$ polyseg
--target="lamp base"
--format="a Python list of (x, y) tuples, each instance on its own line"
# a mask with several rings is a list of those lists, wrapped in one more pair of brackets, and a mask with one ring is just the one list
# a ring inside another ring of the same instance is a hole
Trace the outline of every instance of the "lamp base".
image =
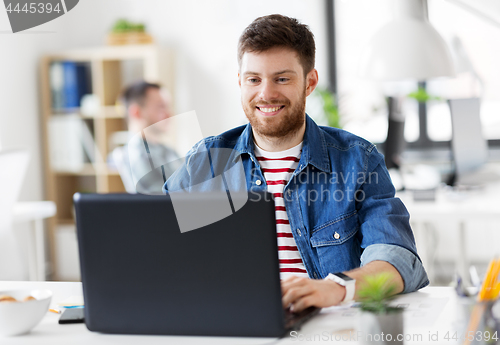
[(405, 120), (401, 110), (403, 98), (391, 97), (387, 98), (389, 112), (388, 117), (388, 127), (387, 138), (383, 147), (385, 158), (386, 167), (389, 169), (394, 168), (399, 169), (401, 165), (401, 157), (405, 147), (404, 128)]

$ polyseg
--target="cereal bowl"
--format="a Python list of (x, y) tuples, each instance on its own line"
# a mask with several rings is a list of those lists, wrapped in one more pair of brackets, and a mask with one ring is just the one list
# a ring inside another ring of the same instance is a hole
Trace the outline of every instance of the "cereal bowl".
[[(42, 319), (48, 311), (52, 296), (52, 292), (48, 290), (32, 290), (26, 289), (24, 290), (16, 290), (0, 291), (1, 300), (0, 305), (0, 336), (11, 336), (25, 334), (35, 327)], [(29, 296), (34, 297), (34, 299), (22, 301)], [(16, 300), (12, 302), (12, 298)]]

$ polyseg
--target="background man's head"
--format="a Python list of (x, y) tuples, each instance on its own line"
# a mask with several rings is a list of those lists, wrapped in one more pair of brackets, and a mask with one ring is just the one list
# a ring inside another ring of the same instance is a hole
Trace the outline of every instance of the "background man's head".
[(300, 135), (305, 127), (305, 106), (306, 98), (316, 87), (318, 80), (317, 72), (314, 68), (315, 50), (314, 37), (306, 25), (301, 24), (295, 19), (280, 15), (271, 15), (255, 19), (246, 29), (240, 37), (238, 48), (239, 76), (239, 83), (241, 90), (242, 107), (251, 125), (255, 135), (265, 140), (284, 141)]
[(139, 131), (154, 124), (166, 119), (172, 115), (171, 112), (170, 98), (167, 92), (160, 87), (160, 85), (143, 81), (141, 81), (130, 85), (122, 92), (122, 97), (127, 113), (129, 125), (129, 130), (134, 131)]

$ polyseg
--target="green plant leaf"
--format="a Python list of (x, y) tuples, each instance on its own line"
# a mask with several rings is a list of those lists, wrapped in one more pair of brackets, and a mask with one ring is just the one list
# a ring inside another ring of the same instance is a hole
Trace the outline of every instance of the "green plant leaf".
[(359, 300), (361, 303), (361, 309), (367, 311), (378, 313), (387, 313), (392, 307), (387, 304), (394, 296), (397, 287), (394, 281), (394, 276), (386, 271), (375, 275), (369, 275), (365, 277), (362, 285), (358, 288), (357, 293)]
[(120, 19), (116, 21), (112, 29), (112, 32), (119, 33), (127, 32), (130, 28), (130, 23), (125, 19)]
[(137, 32), (145, 32), (145, 24), (141, 23), (132, 23), (125, 19), (120, 19), (115, 22), (115, 23), (112, 29), (112, 32), (116, 33)]
[(433, 96), (428, 93), (425, 88), (419, 87), (418, 90), (411, 93), (407, 95), (407, 97), (412, 98), (416, 100), (421, 103), (424, 103), (430, 100), (439, 100), (442, 98), (435, 96)]
[(138, 23), (134, 25), (134, 31), (139, 32), (145, 32), (145, 24), (141, 23)]
[(328, 123), (328, 126), (337, 128), (341, 128), (340, 123), (340, 118), (335, 94), (334, 94), (325, 88), (316, 88), (321, 97), (323, 102), (323, 110)]

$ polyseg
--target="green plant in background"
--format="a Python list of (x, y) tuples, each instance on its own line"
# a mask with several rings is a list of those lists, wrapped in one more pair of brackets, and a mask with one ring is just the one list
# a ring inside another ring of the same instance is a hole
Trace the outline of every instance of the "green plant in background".
[(360, 302), (360, 306), (363, 311), (371, 312), (377, 314), (388, 314), (388, 313), (401, 311), (401, 308), (389, 306), (389, 301), (395, 297), (396, 285), (394, 282), (394, 277), (391, 273), (383, 272), (379, 274), (366, 276), (361, 286), (357, 291), (358, 298)]
[(430, 100), (441, 100), (441, 98), (436, 96), (433, 96), (428, 93), (425, 88), (419, 87), (418, 90), (411, 93), (407, 95), (407, 97), (412, 98), (416, 100), (421, 103), (424, 103)]
[(340, 120), (338, 108), (335, 95), (326, 88), (316, 88), (321, 97), (323, 102), (323, 110), (328, 123), (328, 126), (337, 128), (341, 128), (340, 124)]
[(137, 32), (141, 32), (139, 33), (145, 32), (145, 25), (142, 23), (133, 23), (125, 19), (120, 19), (115, 22), (115, 23), (112, 29), (113, 34), (114, 33), (122, 33)]

